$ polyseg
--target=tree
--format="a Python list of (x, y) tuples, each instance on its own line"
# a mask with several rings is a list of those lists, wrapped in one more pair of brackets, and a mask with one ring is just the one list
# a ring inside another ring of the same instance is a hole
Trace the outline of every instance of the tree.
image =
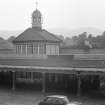
[(84, 50), (88, 52), (92, 47), (92, 46), (89, 40), (88, 39), (84, 41)]
[(62, 35), (58, 35), (58, 38), (62, 40), (63, 42), (64, 40), (64, 36)]
[(88, 37), (88, 39), (92, 39), (93, 38), (92, 34), (89, 34)]
[(16, 38), (14, 36), (10, 36), (7, 40), (10, 42), (11, 42)]
[(77, 44), (78, 48), (79, 48), (83, 49), (85, 45), (84, 43), (87, 38), (87, 34), (88, 33), (84, 32), (78, 36)]

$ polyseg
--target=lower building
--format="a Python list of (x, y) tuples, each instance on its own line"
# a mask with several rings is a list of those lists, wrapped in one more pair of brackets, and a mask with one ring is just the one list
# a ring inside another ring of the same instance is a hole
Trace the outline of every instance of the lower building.
[(46, 58), (41, 59), (43, 58), (38, 59), (33, 57), (31, 58), (23, 57), (25, 58), (16, 57), (12, 57), (0, 58), (0, 81), (2, 86), (6, 86), (5, 85), (13, 89), (24, 88), (22, 89), (28, 88), (39, 91), (45, 92), (54, 91), (52, 92), (58, 91), (62, 92), (73, 93), (79, 95), (88, 91), (92, 91), (97, 90), (100, 88), (101, 81), (105, 79), (100, 79), (103, 78), (104, 78), (105, 72), (105, 64), (104, 66), (105, 61), (101, 60), (75, 60), (73, 56), (74, 55), (51, 55)]

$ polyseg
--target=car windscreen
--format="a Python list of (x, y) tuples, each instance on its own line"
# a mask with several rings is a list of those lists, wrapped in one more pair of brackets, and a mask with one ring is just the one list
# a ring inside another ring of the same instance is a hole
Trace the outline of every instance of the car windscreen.
[(46, 97), (48, 98), (44, 99), (44, 102), (50, 103), (63, 104), (67, 104), (68, 102), (69, 101), (64, 98), (60, 98), (52, 97)]

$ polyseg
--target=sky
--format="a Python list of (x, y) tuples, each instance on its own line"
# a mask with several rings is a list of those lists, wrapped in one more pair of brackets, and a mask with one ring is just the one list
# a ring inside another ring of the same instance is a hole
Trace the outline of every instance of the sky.
[[(43, 16), (43, 27), (46, 28), (64, 28), (73, 29), (83, 27), (93, 27), (105, 30), (105, 0), (38, 0), (38, 8), (41, 12)], [(31, 16), (32, 12), (36, 9), (36, 5), (35, 4), (36, 0), (0, 0), (0, 30), (23, 30), (29, 27), (31, 27)]]

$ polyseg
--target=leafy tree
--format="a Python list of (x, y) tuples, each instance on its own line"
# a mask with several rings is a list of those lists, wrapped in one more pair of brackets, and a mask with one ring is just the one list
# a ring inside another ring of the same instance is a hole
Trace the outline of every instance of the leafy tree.
[(78, 39), (77, 44), (78, 48), (79, 48), (83, 49), (85, 46), (85, 44), (84, 43), (87, 38), (87, 34), (88, 33), (84, 32), (78, 36)]
[(89, 34), (88, 37), (88, 39), (92, 39), (93, 38), (92, 34)]
[(14, 36), (10, 36), (8, 39), (9, 42), (11, 42), (16, 38)]

